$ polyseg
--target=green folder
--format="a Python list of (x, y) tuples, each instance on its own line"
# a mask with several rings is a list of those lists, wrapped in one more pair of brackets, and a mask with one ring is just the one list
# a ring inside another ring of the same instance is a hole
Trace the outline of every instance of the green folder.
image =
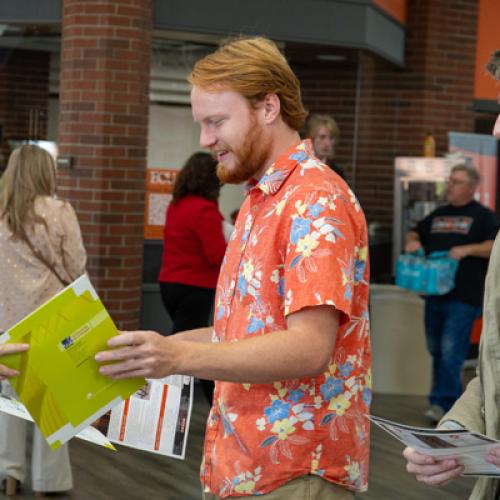
[(107, 349), (107, 340), (118, 334), (117, 328), (97, 295), (87, 275), (83, 275), (63, 290), (0, 336), (0, 342), (31, 344), (27, 352), (2, 357), (2, 364), (20, 371), (20, 375), (9, 380), (13, 388), (51, 447), (55, 449), (73, 437), (103, 414), (145, 385), (144, 378), (113, 380), (100, 374), (98, 370), (99, 366), (94, 357), (97, 352)]

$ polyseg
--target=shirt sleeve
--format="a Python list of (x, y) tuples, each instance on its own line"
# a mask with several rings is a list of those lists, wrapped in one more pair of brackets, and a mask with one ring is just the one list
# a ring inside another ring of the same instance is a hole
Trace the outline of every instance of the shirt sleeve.
[(198, 212), (194, 227), (195, 231), (201, 242), (204, 254), (210, 265), (215, 267), (221, 265), (226, 249), (226, 243), (223, 232), (222, 224), (223, 218), (216, 205), (208, 204)]
[(323, 192), (311, 191), (286, 205), (293, 207), (289, 214), (290, 220), (286, 227), (287, 246), (284, 267), (285, 316), (306, 307), (321, 305), (331, 305), (350, 318), (352, 314), (353, 299), (356, 295), (355, 288), (360, 286), (367, 287), (369, 280), (368, 252), (365, 219), (356, 199)]
[(450, 410), (443, 417), (440, 423), (439, 428), (444, 423), (451, 420), (458, 423), (467, 429), (473, 431), (483, 433), (485, 432), (485, 421), (484, 416), (481, 410), (482, 404), (481, 395), (483, 391), (479, 377), (476, 377), (468, 384), (466, 389)]

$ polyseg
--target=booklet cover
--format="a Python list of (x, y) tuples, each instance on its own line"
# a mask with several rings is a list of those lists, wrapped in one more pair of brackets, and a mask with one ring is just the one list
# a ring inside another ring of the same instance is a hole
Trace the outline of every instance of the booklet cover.
[(145, 379), (140, 378), (121, 380), (113, 380), (100, 374), (98, 370), (99, 365), (93, 358), (98, 351), (107, 349), (107, 340), (119, 332), (91, 284), (87, 275), (83, 275), (48, 301), (0, 336), (0, 343), (30, 343), (30, 349), (26, 352), (4, 356), (1, 363), (20, 371), (20, 375), (9, 380), (11, 385), (25, 406), (52, 449), (58, 448), (120, 402), (125, 400), (145, 384)]

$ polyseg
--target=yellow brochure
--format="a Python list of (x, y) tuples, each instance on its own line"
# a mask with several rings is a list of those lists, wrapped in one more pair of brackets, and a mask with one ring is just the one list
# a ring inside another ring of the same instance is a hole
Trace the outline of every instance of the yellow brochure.
[(116, 327), (93, 288), (87, 275), (83, 275), (48, 301), (0, 336), (0, 342), (31, 344), (27, 352), (2, 357), (2, 363), (20, 371), (20, 376), (10, 379), (10, 383), (51, 447), (55, 449), (73, 437), (117, 404), (125, 400), (146, 383), (145, 379), (139, 378), (115, 381), (98, 373), (99, 364), (93, 358), (98, 351), (107, 349), (107, 340), (118, 334)]

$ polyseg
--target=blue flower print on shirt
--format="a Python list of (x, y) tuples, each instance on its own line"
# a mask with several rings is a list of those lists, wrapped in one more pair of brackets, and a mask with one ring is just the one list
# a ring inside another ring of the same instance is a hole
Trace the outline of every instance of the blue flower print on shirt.
[(314, 218), (316, 218), (326, 209), (322, 206), (321, 206), (318, 202), (313, 205), (309, 205), (308, 208), (309, 210), (308, 215)]
[(310, 220), (298, 217), (296, 217), (293, 222), (290, 234), (290, 242), (296, 245), (299, 239), (305, 236), (309, 233), (311, 224)]
[(250, 321), (250, 323), (247, 329), (247, 333), (254, 333), (258, 331), (263, 329), (265, 325), (262, 319), (258, 318), (255, 316), (253, 316)]
[(372, 391), (368, 388), (364, 387), (362, 391), (362, 398), (364, 403), (368, 406), (371, 404), (372, 396)]
[(296, 163), (299, 163), (307, 159), (308, 157), (307, 153), (303, 151), (296, 151), (296, 152), (292, 154), (289, 158), (294, 160), (298, 162)]
[(285, 286), (284, 277), (282, 277), (279, 279), (278, 288), (278, 292), (280, 297), (284, 297), (285, 295)]
[(342, 377), (347, 378), (348, 378), (353, 369), (353, 365), (351, 363), (347, 362), (339, 366), (339, 372)]
[(354, 280), (357, 284), (358, 283), (363, 281), (366, 269), (366, 261), (358, 260), (355, 261)]
[(355, 259), (354, 281), (357, 283), (362, 281), (365, 273), (366, 267), (366, 261)]
[(325, 382), (325, 383), (320, 386), (320, 392), (322, 393), (325, 400), (328, 401), (337, 396), (343, 392), (343, 380), (333, 377), (328, 377)]
[(270, 423), (274, 423), (275, 421), (282, 420), (288, 418), (290, 411), (291, 403), (286, 403), (280, 400), (274, 400), (271, 406), (265, 408), (264, 413)]
[(224, 316), (225, 309), (223, 305), (221, 305), (217, 308), (216, 319), (219, 320)]
[(305, 395), (303, 390), (299, 389), (295, 389), (297, 390), (291, 390), (289, 395), (288, 399), (294, 403), (298, 403), (304, 396)]
[(279, 170), (275, 170), (277, 171), (266, 172), (260, 180), (259, 184), (263, 192), (268, 193), (273, 193), (277, 191), (281, 185), (285, 177), (284, 172)]
[(237, 285), (238, 290), (242, 298), (246, 296), (248, 289), (248, 283), (244, 276), (240, 274)]

